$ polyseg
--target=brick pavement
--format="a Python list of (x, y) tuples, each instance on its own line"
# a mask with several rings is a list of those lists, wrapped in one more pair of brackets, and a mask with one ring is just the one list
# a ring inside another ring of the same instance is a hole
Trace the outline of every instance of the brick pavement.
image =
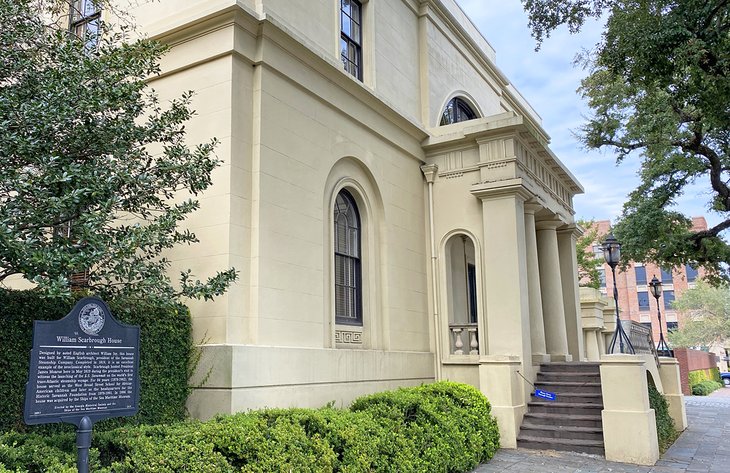
[(710, 473), (730, 473), (730, 388), (722, 388), (706, 397), (685, 396), (688, 421), (688, 427), (674, 444), (653, 467), (641, 466), (607, 461), (602, 457), (577, 453), (520, 449), (500, 449), (491, 461), (478, 467), (473, 473), (499, 473), (503, 472), (520, 473)]

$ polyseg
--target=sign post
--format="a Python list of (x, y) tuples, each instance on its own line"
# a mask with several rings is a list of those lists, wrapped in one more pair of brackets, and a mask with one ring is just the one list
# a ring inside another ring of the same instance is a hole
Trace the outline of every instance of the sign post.
[(139, 347), (140, 327), (120, 323), (112, 315), (106, 303), (97, 297), (88, 297), (79, 301), (65, 317), (57, 321), (34, 321), (33, 342), (30, 359), (30, 371), (25, 394), (24, 417), (26, 425), (62, 422), (74, 424), (77, 428), (77, 466), (79, 473), (88, 473), (88, 458), (93, 423), (110, 417), (131, 416), (137, 413), (139, 401)]

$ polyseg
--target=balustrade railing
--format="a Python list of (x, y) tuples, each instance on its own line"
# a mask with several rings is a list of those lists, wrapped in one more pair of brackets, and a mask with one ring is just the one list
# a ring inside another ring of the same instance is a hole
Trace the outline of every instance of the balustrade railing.
[(658, 355), (651, 328), (645, 326), (639, 323), (629, 320), (622, 320), (621, 323), (630, 340), (636, 354), (648, 354), (653, 356), (658, 366), (659, 364)]
[(449, 323), (450, 339), (450, 353), (456, 355), (463, 355), (465, 352), (471, 355), (475, 355), (479, 354), (478, 332), (477, 323), (463, 323), (465, 324)]

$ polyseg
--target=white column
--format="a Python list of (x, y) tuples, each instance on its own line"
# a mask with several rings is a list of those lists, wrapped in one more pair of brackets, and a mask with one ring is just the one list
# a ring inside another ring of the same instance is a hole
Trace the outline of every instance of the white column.
[(539, 271), (535, 221), (535, 212), (542, 208), (541, 205), (533, 203), (525, 203), (525, 241), (526, 247), (530, 321), (531, 345), (533, 363), (538, 363), (549, 360), (546, 347), (545, 334)]
[(567, 339), (569, 352), (575, 361), (580, 361), (584, 356), (584, 339), (582, 331), (580, 308), (580, 296), (578, 284), (578, 271), (576, 249), (577, 240), (583, 232), (574, 224), (559, 228), (557, 232), (563, 298)]
[(559, 249), (556, 228), (563, 224), (558, 220), (549, 220), (536, 222), (538, 257), (542, 302), (545, 326), (546, 346), (548, 352), (551, 356), (552, 361), (573, 361), (569, 353), (566, 329), (563, 290), (560, 267)]
[(498, 189), (478, 194), (472, 190), (482, 201), (484, 240), (482, 260), (485, 285), (488, 292), (485, 298), (485, 311), (487, 315), (487, 331), (489, 354), (518, 356), (524, 360), (530, 356), (529, 309), (525, 236), (524, 202), (528, 196), (520, 185), (514, 188)]
[(525, 229), (524, 202), (533, 196), (518, 181), (512, 181), (506, 184), (502, 182), (478, 184), (472, 187), (471, 194), (481, 199), (484, 237), (482, 257), (484, 281), (484, 286), (487, 290), (485, 305), (488, 345), (488, 354), (480, 356), (480, 388), (490, 399), (493, 414), (497, 419), (500, 431), (502, 447), (516, 448), (516, 440), (523, 417), (527, 409), (526, 402), (529, 397), (530, 386), (519, 376), (532, 377), (530, 326)]

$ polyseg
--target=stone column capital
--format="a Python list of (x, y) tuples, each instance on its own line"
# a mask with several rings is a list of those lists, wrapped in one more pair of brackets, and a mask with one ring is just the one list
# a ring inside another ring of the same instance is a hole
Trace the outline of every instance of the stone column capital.
[(513, 196), (525, 202), (534, 197), (533, 193), (528, 190), (523, 183), (521, 178), (517, 178), (499, 181), (480, 183), (472, 186), (470, 191), (472, 195), (482, 200), (487, 200), (506, 197), (507, 196)]
[(560, 227), (565, 224), (559, 218), (555, 217), (553, 218), (536, 221), (536, 231), (547, 230), (551, 230), (556, 231)]
[(531, 200), (526, 201), (524, 205), (524, 208), (525, 214), (533, 215), (537, 212), (544, 208), (543, 205), (542, 205), (535, 200), (533, 199), (529, 199)]
[(584, 234), (585, 230), (581, 227), (575, 223), (564, 225), (557, 229), (557, 232), (562, 235), (569, 234), (574, 238), (578, 238)]

